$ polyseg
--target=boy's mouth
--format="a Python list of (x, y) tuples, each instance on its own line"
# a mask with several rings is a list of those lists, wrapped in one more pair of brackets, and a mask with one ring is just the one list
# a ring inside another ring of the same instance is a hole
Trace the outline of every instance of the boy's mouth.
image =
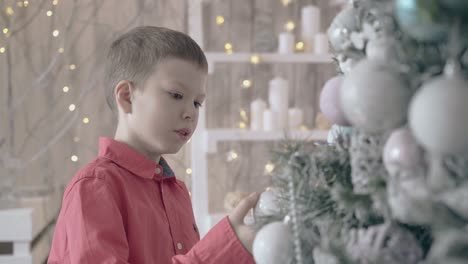
[(175, 130), (176, 133), (180, 135), (180, 136), (184, 138), (188, 138), (191, 134), (192, 133), (190, 129), (186, 128), (182, 128), (184, 129)]

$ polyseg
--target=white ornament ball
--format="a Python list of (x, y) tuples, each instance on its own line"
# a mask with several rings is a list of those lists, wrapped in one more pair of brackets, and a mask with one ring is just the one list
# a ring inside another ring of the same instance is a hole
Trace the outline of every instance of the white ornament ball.
[(258, 216), (269, 216), (276, 215), (280, 213), (280, 208), (278, 200), (278, 196), (279, 192), (276, 188), (270, 188), (261, 194), (259, 199), (255, 208), (255, 215)]
[(415, 95), (411, 103), (409, 111), (409, 123), (415, 137), (424, 147), (433, 152), (441, 154), (457, 154), (468, 150), (468, 104), (468, 82), (458, 77), (451, 77), (444, 76), (436, 78), (423, 86)]
[(254, 241), (253, 246), (253, 255), (255, 260), (257, 264), (284, 264), (289, 262), (293, 255), (293, 241), (291, 232), (289, 226), (281, 222), (274, 222), (264, 226), (257, 234)]
[(327, 32), (329, 40), (333, 48), (337, 51), (341, 51), (348, 48), (351, 44), (350, 40), (350, 36), (351, 32), (359, 30), (360, 24), (358, 10), (350, 7), (340, 12), (334, 19), (331, 24)]
[(348, 120), (352, 124), (363, 129), (368, 132), (380, 132), (389, 130), (400, 126), (405, 122), (408, 106), (412, 95), (407, 83), (399, 73), (397, 73), (393, 67), (387, 65), (385, 61), (366, 59), (359, 62), (345, 77), (341, 90), (341, 101), (343, 110)]

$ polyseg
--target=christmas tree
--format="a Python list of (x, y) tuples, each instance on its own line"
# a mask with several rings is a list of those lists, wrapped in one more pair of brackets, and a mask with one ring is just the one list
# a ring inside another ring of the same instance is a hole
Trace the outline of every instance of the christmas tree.
[(468, 83), (466, 79), (468, 62), (468, 39), (464, 33), (468, 31), (468, 2), (464, 0), (357, 0), (349, 3), (335, 18), (328, 31), (340, 74), (327, 82), (322, 91), (320, 103), (323, 113), (334, 123), (327, 143), (286, 142), (276, 152), (276, 168), (273, 186), (262, 194), (254, 213), (258, 231), (253, 250), (257, 263), (315, 263), (319, 264), (338, 263), (468, 263), (468, 206), (463, 202), (468, 194), (468, 136), (464, 135), (468, 128)]

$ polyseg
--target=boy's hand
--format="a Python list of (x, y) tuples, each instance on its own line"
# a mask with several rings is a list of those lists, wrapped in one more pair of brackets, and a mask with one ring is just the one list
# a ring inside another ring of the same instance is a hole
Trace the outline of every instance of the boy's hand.
[(244, 217), (246, 216), (250, 209), (254, 208), (259, 198), (259, 193), (252, 193), (247, 197), (242, 200), (233, 211), (229, 214), (228, 218), (238, 238), (244, 247), (252, 254), (252, 249), (253, 243), (255, 236), (255, 232), (252, 227), (248, 226), (244, 224)]

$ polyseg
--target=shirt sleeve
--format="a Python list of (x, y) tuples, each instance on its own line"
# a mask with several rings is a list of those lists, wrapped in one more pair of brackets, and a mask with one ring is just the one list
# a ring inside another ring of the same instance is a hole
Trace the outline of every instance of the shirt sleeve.
[(216, 264), (220, 263), (227, 264), (236, 264), (240, 263), (247, 264), (255, 264), (253, 257), (241, 243), (237, 237), (229, 221), (228, 217), (225, 217), (206, 234), (203, 239), (193, 246), (191, 250), (186, 255), (177, 255), (173, 257), (172, 262), (174, 264)]
[(95, 178), (84, 178), (75, 183), (64, 201), (65, 210), (67, 241), (69, 252), (69, 263), (74, 264), (92, 264), (99, 263), (128, 264), (129, 251), (121, 212), (119, 209), (116, 197), (103, 179)]

